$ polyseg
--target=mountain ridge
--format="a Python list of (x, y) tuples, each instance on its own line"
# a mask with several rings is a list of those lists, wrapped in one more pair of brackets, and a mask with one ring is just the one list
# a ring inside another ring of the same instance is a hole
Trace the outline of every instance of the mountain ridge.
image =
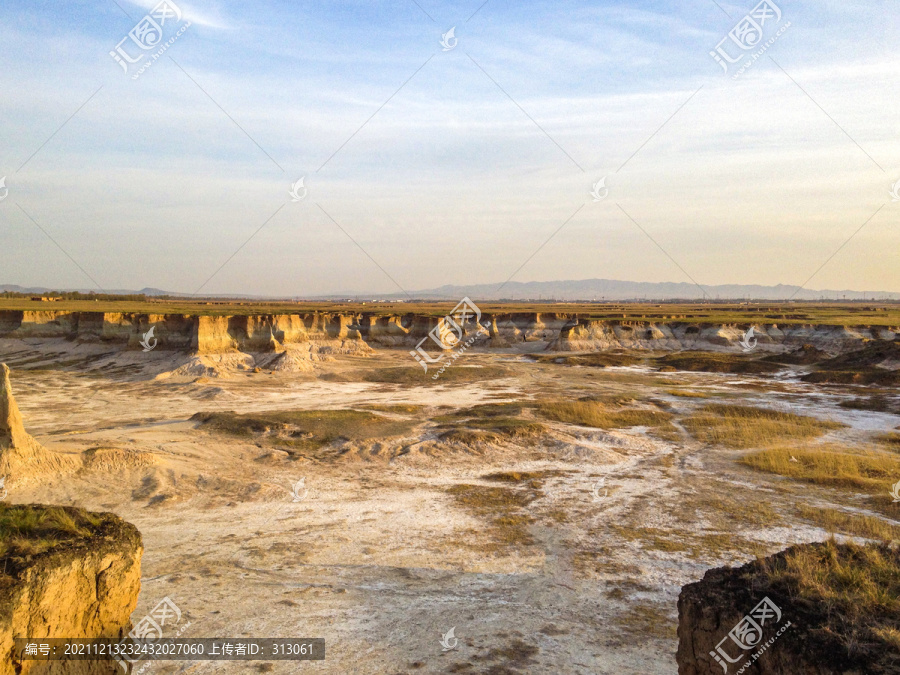
[[(604, 279), (511, 282), (496, 284), (445, 285), (435, 288), (393, 293), (378, 293), (342, 292), (326, 294), (286, 296), (246, 294), (203, 294), (203, 298), (234, 298), (256, 300), (291, 299), (320, 300), (353, 299), (382, 300), (401, 300), (409, 298), (420, 300), (458, 300), (464, 297), (483, 300), (606, 301), (729, 300), (801, 300), (805, 301), (828, 300), (839, 301), (900, 300), (900, 293), (883, 291), (829, 290), (804, 289), (794, 285), (727, 284), (702, 286), (687, 282), (639, 282)], [(26, 287), (10, 284), (0, 284), (0, 292), (45, 294), (54, 291), (92, 293), (93, 289), (53, 289), (41, 287)], [(146, 287), (140, 290), (109, 290), (104, 293), (118, 295), (141, 294), (152, 296), (193, 297), (191, 294)]]

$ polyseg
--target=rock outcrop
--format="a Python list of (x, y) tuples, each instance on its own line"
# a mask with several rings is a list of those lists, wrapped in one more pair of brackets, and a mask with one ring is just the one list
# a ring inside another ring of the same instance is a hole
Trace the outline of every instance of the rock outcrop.
[(900, 623), (900, 604), (895, 600), (900, 589), (900, 550), (885, 544), (863, 545), (828, 543), (800, 545), (738, 568), (710, 569), (701, 581), (684, 586), (678, 601), (679, 615), (677, 661), (679, 675), (861, 675), (897, 675), (900, 671), (900, 642), (896, 637)]
[[(34, 505), (1, 505), (0, 512), (5, 521), (41, 518), (46, 527), (39, 534), (43, 540), (32, 553), (24, 542), (25, 552), (7, 548), (1, 556), (5, 572), (0, 575), (0, 675), (34, 675), (47, 673), (73, 675), (112, 675), (120, 672), (112, 662), (92, 661), (49, 661), (19, 660), (14, 651), (14, 638), (122, 638), (131, 628), (130, 616), (136, 606), (140, 589), (140, 564), (143, 548), (140, 534), (134, 526), (109, 513), (91, 513), (75, 508)], [(61, 527), (58, 541), (52, 529), (54, 522)], [(40, 551), (48, 539), (55, 543), (48, 550)], [(70, 524), (75, 524), (77, 535), (72, 532)]]
[[(239, 352), (279, 354), (286, 345), (304, 346), (306, 352), (365, 353), (372, 347), (413, 348), (443, 321), (440, 315), (420, 313), (399, 314), (314, 312), (290, 314), (206, 315), (0, 310), (0, 338), (68, 339), (81, 343), (109, 343), (133, 350), (141, 350), (143, 336), (153, 327), (156, 353), (168, 350), (190, 351), (199, 356)], [(736, 349), (748, 325), (666, 320), (646, 320), (593, 318), (577, 314), (527, 312), (483, 313), (477, 326), (472, 322), (464, 328), (467, 336), (481, 335), (478, 347), (506, 348), (535, 343), (531, 351), (545, 348), (560, 351), (599, 351), (615, 349), (670, 350)], [(845, 326), (791, 323), (787, 324), (766, 323), (753, 325), (759, 351), (781, 353), (809, 344), (833, 355), (860, 349), (870, 341), (893, 341), (900, 338), (900, 326), (884, 325)]]
[(9, 367), (5, 364), (0, 364), (0, 477), (7, 478), (7, 485), (20, 484), (40, 475), (75, 469), (78, 464), (77, 460), (51, 452), (41, 445), (25, 431), (23, 419), (12, 393)]

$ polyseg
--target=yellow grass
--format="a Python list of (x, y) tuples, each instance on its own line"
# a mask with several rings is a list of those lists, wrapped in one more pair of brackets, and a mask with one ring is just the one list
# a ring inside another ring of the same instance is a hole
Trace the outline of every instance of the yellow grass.
[(417, 404), (389, 404), (385, 405), (379, 404), (360, 405), (360, 409), (389, 413), (411, 415), (417, 414), (426, 408), (426, 406)]
[(539, 404), (539, 412), (549, 419), (562, 422), (605, 429), (622, 428), (638, 426), (658, 427), (667, 425), (673, 416), (668, 413), (654, 410), (642, 409), (610, 409), (601, 402), (593, 401), (558, 401)]
[(895, 431), (880, 435), (876, 439), (892, 451), (896, 452), (900, 452), (900, 432)]
[(838, 623), (836, 634), (849, 642), (854, 637), (869, 637), (873, 633), (886, 641), (894, 642), (900, 614), (900, 562), (897, 550), (881, 545), (860, 546), (852, 544), (839, 546), (832, 539), (820, 546), (799, 548), (788, 553), (783, 560), (775, 559), (766, 563), (765, 572), (770, 580), (790, 589), (791, 593), (822, 608), (829, 622)]
[(670, 553), (683, 553), (685, 558), (692, 560), (713, 558), (728, 552), (739, 551), (760, 555), (766, 551), (765, 545), (733, 534), (700, 532), (669, 527), (664, 529), (647, 527), (637, 527), (629, 525), (612, 524), (609, 529), (623, 540), (638, 542), (642, 548)]
[(892, 540), (900, 538), (900, 527), (893, 525), (878, 517), (852, 514), (829, 508), (817, 508), (804, 505), (799, 505), (797, 510), (800, 516), (833, 534), (838, 533), (878, 540)]
[(699, 441), (735, 448), (765, 447), (779, 444), (786, 441), (810, 439), (818, 437), (831, 430), (846, 426), (841, 423), (756, 407), (721, 404), (710, 404), (701, 408), (693, 415), (684, 421), (684, 425)]
[(511, 376), (511, 372), (506, 368), (494, 365), (474, 367), (470, 365), (459, 364), (447, 368), (437, 380), (433, 379), (436, 372), (433, 368), (427, 373), (418, 367), (391, 367), (372, 370), (359, 373), (355, 376), (351, 373), (351, 378), (369, 382), (392, 384), (441, 384), (465, 382), (487, 382)]
[(102, 521), (101, 516), (84, 511), (67, 511), (59, 507), (51, 507), (27, 505), (12, 505), (0, 503), (0, 560), (9, 557), (37, 555), (68, 541), (90, 537), (93, 531)]
[(460, 442), (473, 447), (491, 443), (501, 443), (506, 440), (513, 441), (533, 440), (547, 433), (547, 426), (532, 420), (512, 418), (488, 418), (480, 420), (469, 420), (457, 423), (439, 425), (440, 437), (445, 440)]
[(503, 487), (489, 487), (467, 484), (458, 484), (450, 487), (447, 492), (454, 497), (457, 503), (489, 523), (486, 533), (490, 539), (490, 543), (480, 542), (476, 545), (482, 551), (495, 551), (509, 546), (518, 547), (531, 545), (535, 542), (529, 531), (529, 525), (534, 522), (533, 518), (522, 510), (540, 494), (534, 489), (529, 490)]
[(871, 493), (888, 493), (893, 482), (900, 478), (900, 458), (889, 454), (874, 452), (855, 453), (843, 452), (833, 448), (801, 449), (780, 447), (751, 453), (740, 460), (744, 464), (756, 469), (812, 483), (851, 488)]

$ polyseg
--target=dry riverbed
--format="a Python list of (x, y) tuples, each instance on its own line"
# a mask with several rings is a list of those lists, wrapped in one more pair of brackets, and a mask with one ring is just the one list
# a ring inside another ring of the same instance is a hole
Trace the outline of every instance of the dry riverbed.
[[(113, 364), (103, 371), (56, 367), (36, 349), (3, 355), (13, 370), (16, 394), (29, 431), (47, 448), (74, 453), (96, 448), (94, 462), (77, 474), (13, 490), (8, 501), (54, 503), (114, 512), (139, 527), (144, 539), (143, 584), (135, 622), (167, 595), (182, 609), (183, 637), (324, 637), (328, 648), (325, 662), (156, 662), (142, 672), (163, 673), (508, 673), (660, 674), (675, 672), (676, 599), (683, 584), (698, 580), (709, 567), (740, 564), (796, 543), (869, 532), (893, 535), (897, 516), (874, 468), (847, 482), (824, 480), (817, 472), (817, 452), (855, 453), (892, 470), (892, 440), (900, 418), (892, 412), (842, 407), (842, 403), (872, 396), (873, 389), (802, 384), (793, 370), (757, 375), (656, 370), (647, 366), (595, 367), (513, 355), (468, 354), (436, 381), (420, 376), (406, 352), (381, 351), (370, 357), (340, 356), (317, 364), (313, 373), (230, 372), (220, 377), (146, 378), (134, 364)], [(792, 478), (759, 467), (786, 446), (802, 457)], [(445, 650), (440, 639), (453, 628), (455, 638)], [(746, 457), (768, 451), (750, 466)]]

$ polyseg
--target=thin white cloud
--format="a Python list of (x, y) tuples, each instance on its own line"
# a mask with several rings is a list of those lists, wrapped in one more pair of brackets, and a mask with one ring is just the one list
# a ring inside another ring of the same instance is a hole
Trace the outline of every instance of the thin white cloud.
[[(228, 30), (235, 27), (226, 23), (217, 7), (205, 2), (206, 6), (201, 9), (194, 3), (181, 0), (171, 0), (182, 12), (185, 20), (189, 20), (192, 24), (222, 30)], [(124, 0), (129, 4), (137, 6), (143, 10), (148, 11), (159, 4), (160, 0)]]

